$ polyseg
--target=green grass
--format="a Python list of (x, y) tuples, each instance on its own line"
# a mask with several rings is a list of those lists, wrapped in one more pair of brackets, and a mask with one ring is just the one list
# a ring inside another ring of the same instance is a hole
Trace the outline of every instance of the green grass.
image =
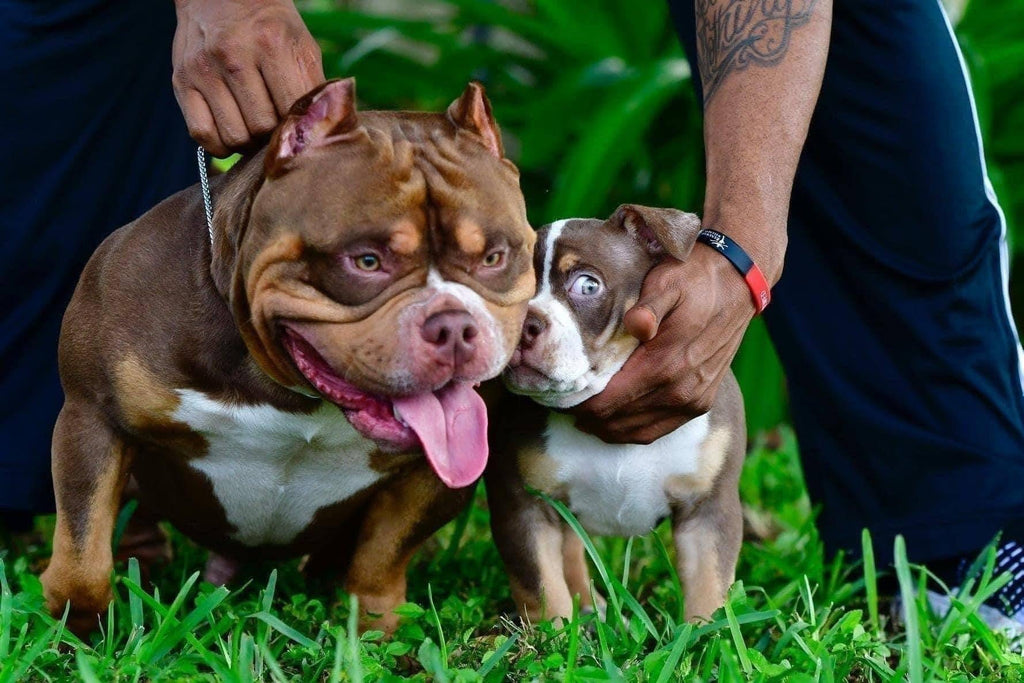
[(1000, 585), (992, 579), (992, 554), (979, 559), (976, 575), (955, 598), (956, 610), (944, 618), (932, 614), (917, 594), (922, 574), (897, 548), (897, 570), (908, 609), (900, 626), (890, 616), (890, 595), (879, 592), (878, 573), (870, 554), (863, 564), (824, 560), (801, 479), (792, 437), (786, 431), (778, 449), (757, 447), (748, 459), (741, 485), (744, 499), (779, 531), (773, 539), (746, 543), (727, 605), (708, 622), (688, 625), (681, 620), (684, 599), (671, 566), (667, 528), (637, 539), (585, 539), (594, 566), (595, 588), (609, 598), (608, 620), (577, 614), (567, 625), (521, 624), (514, 618), (505, 578), (487, 529), (487, 510), (482, 498), (461, 518), (444, 529), (416, 560), (410, 575), (410, 602), (400, 609), (404, 621), (392, 640), (373, 632), (356, 635), (354, 601), (332, 585), (309, 585), (293, 563), (250, 569), (248, 582), (226, 589), (199, 582), (203, 552), (177, 537), (175, 562), (157, 572), (153, 588), (143, 589), (135, 562), (118, 568), (115, 601), (104, 618), (102, 632), (83, 644), (45, 613), (37, 574), (49, 550), (44, 545), (4, 552), (0, 602), (0, 682), (30, 680), (376, 681), (381, 680), (490, 681), (513, 680), (744, 681), (1024, 680), (1024, 661), (1001, 634), (991, 632), (975, 614), (979, 602)]
[[(918, 596), (923, 573), (896, 552), (905, 616), (897, 625), (867, 536), (863, 564), (825, 559), (800, 476), (793, 439), (787, 433), (779, 448), (757, 447), (748, 459), (742, 482), (743, 499), (779, 530), (772, 540), (745, 544), (728, 604), (707, 624), (682, 623), (683, 597), (671, 563), (667, 528), (637, 540), (593, 539), (595, 588), (609, 597), (611, 619), (578, 614), (561, 628), (548, 623), (523, 627), (512, 617), (507, 584), (488, 530), (483, 498), (420, 553), (410, 574), (410, 603), (400, 609), (405, 621), (390, 641), (375, 633), (356, 634), (353, 602), (337, 588), (307, 584), (294, 563), (252, 569), (245, 584), (222, 590), (198, 581), (204, 553), (181, 538), (175, 538), (176, 561), (156, 574), (153, 588), (141, 588), (137, 566), (118, 567), (114, 601), (96, 638), (82, 644), (44, 611), (38, 575), (50, 551), (45, 544), (0, 551), (0, 681), (49, 680), (126, 681), (629, 680), (781, 681), (1024, 680), (1024, 658), (1002, 636), (987, 629), (975, 611), (997, 587), (989, 553), (954, 598), (955, 610), (941, 619)], [(681, 54), (662, 1), (589, 0), (586, 13), (555, 0), (508, 3), (448, 0), (445, 11), (416, 17), (367, 13), (333, 0), (304, 0), (305, 17), (323, 47), (328, 75), (357, 75), (361, 101), (370, 107), (442, 110), (473, 77), (484, 81), (505, 131), (509, 152), (521, 169), (532, 222), (538, 224), (566, 215), (605, 215), (621, 201), (698, 208), (703, 189), (700, 122)], [(973, 74), (993, 178), (1007, 211), (1017, 259), (1024, 253), (1024, 193), (1014, 192), (1024, 179), (1024, 86), (1019, 67), (1024, 48), (1024, 3), (1019, 0), (972, 1), (958, 30)], [(762, 327), (753, 327), (734, 366), (748, 395), (748, 425), (761, 430), (784, 419), (785, 396), (781, 371)], [(1024, 287), (1016, 285), (1015, 306), (1024, 300)]]

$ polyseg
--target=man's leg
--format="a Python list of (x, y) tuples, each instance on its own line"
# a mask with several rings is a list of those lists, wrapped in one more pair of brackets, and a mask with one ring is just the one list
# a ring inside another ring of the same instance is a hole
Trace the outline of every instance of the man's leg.
[[(813, 500), (823, 505), (819, 525), (828, 550), (859, 547), (860, 528), (871, 528), (880, 559), (891, 560), (894, 535), (904, 534), (912, 560), (930, 562), (978, 551), (1003, 525), (1024, 517), (1024, 412), (1019, 344), (1007, 303), (1005, 224), (985, 172), (973, 102), (955, 42), (937, 0), (836, 0), (831, 48), (821, 93), (794, 185), (786, 268), (765, 318), (786, 370), (807, 483)], [(690, 57), (694, 58), (692, 0), (677, 0), (672, 8)]]
[(58, 3), (17, 0), (0, 4), (0, 92), (7, 94), (0, 116), (0, 142), (7, 171), (0, 186), (0, 229), (4, 234), (0, 256), (0, 514), (14, 512), (23, 522), (30, 513), (53, 510), (49, 442), (62, 397), (57, 374), (56, 347), (61, 318), (82, 268), (96, 246), (113, 229), (129, 221), (166, 196), (194, 181), (194, 153), (171, 90), (170, 54), (174, 25), (173, 3), (106, 2), (99, 0), (74, 0)]

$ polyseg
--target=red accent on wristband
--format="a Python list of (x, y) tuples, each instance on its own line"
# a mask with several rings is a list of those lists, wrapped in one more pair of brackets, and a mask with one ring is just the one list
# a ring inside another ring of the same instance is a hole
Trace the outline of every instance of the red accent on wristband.
[(769, 284), (763, 273), (749, 255), (737, 243), (722, 232), (709, 228), (704, 228), (698, 233), (697, 241), (705, 244), (716, 250), (730, 262), (742, 276), (747, 284), (753, 298), (756, 314), (762, 313), (770, 302), (771, 297)]
[(752, 268), (743, 276), (751, 292), (757, 314), (762, 313), (770, 302), (771, 298), (770, 288), (767, 280), (763, 273), (756, 264), (752, 264)]

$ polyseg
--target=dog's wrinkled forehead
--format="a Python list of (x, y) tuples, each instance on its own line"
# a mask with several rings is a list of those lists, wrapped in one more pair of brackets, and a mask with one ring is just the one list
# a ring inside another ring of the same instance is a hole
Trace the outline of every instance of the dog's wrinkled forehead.
[(362, 115), (363, 126), (346, 143), (310, 153), (286, 175), (269, 180), (258, 198), (257, 217), (264, 214), (302, 231), (308, 240), (321, 242), (321, 246), (361, 228), (391, 231), (398, 223), (412, 222), (421, 234), (431, 231), (443, 233), (435, 247), (456, 246), (479, 253), (501, 232), (521, 238), (529, 234), (525, 205), (518, 183), (518, 173), (509, 161), (485, 153), (479, 145), (461, 138), (441, 116), (368, 111)]
[(528, 270), (534, 235), (528, 223), (517, 168), (505, 157), (499, 130), (481, 85), (472, 82), (444, 113), (357, 111), (354, 79), (329, 81), (300, 99), (274, 133), (264, 159), (264, 182), (253, 200), (250, 224), (256, 251), (285, 235), (315, 253), (345, 258), (351, 250), (369, 249), (396, 262), (380, 264), (383, 272), (402, 272), (415, 261), (422, 266), (432, 263), (448, 274), (476, 279), (480, 262), (507, 264), (509, 277), (480, 283), (486, 288), (500, 294), (517, 285), (524, 270)]

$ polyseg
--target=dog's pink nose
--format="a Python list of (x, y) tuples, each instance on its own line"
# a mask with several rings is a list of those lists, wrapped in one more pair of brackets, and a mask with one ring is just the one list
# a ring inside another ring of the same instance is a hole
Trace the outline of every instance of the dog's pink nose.
[(529, 349), (533, 347), (537, 340), (546, 330), (548, 326), (547, 320), (542, 316), (532, 311), (527, 314), (522, 333), (520, 343), (521, 348), (525, 349)]
[(439, 355), (453, 358), (456, 366), (469, 362), (476, 353), (476, 338), (479, 334), (479, 330), (472, 316), (467, 311), (447, 310), (430, 315), (424, 323), (421, 329), (422, 336), (425, 341), (434, 346)]

